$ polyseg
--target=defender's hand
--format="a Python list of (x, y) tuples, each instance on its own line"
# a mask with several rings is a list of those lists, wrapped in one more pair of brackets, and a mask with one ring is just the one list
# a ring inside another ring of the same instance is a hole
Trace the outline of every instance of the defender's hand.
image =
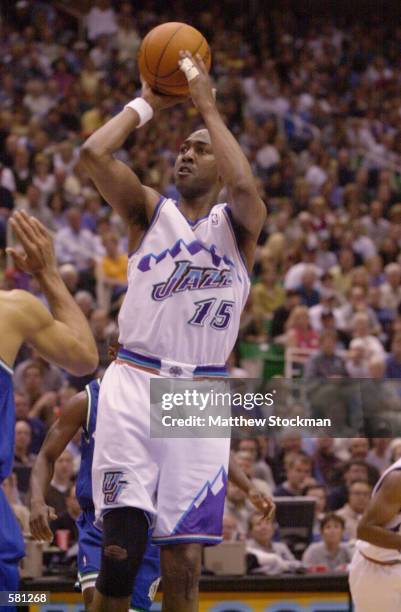
[(185, 74), (187, 78), (191, 97), (194, 104), (198, 111), (202, 114), (208, 110), (216, 106), (215, 99), (215, 91), (213, 88), (212, 82), (207, 69), (200, 54), (196, 54), (195, 59), (189, 51), (180, 51), (180, 68)]
[(12, 256), (14, 263), (19, 269), (32, 275), (36, 275), (43, 274), (49, 271), (57, 270), (57, 265), (53, 247), (53, 242), (51, 236), (43, 225), (35, 218), (23, 211), (14, 213), (10, 220), (11, 226), (23, 248), (23, 253), (14, 248), (7, 248), (6, 252)]
[(256, 509), (263, 515), (263, 520), (269, 520), (274, 517), (275, 509), (275, 505), (271, 498), (270, 498), (253, 486), (249, 489), (248, 493), (248, 497), (251, 502)]
[(141, 78), (142, 87), (141, 96), (148, 102), (155, 112), (162, 110), (167, 109), (171, 107), (184, 102), (188, 100), (188, 96), (175, 96), (165, 95), (159, 94), (153, 91), (147, 82)]
[(54, 508), (48, 506), (44, 503), (37, 503), (33, 502), (31, 507), (30, 520), (30, 528), (32, 537), (36, 540), (43, 541), (52, 541), (53, 537), (53, 534), (49, 526), (49, 521), (57, 518)]

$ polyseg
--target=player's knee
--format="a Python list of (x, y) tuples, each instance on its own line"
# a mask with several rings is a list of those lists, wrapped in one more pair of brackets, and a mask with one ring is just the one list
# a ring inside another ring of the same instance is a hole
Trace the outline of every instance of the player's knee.
[(200, 545), (194, 544), (184, 544), (164, 547), (162, 553), (164, 560), (162, 567), (163, 581), (173, 588), (177, 594), (181, 594), (190, 595), (191, 592), (197, 589), (201, 570), (201, 549)]
[(104, 529), (101, 568), (96, 584), (97, 588), (104, 596), (120, 598), (127, 597), (131, 594), (133, 582), (143, 557), (148, 538), (148, 525), (146, 517), (142, 510), (131, 508), (120, 508), (110, 511), (104, 518)]

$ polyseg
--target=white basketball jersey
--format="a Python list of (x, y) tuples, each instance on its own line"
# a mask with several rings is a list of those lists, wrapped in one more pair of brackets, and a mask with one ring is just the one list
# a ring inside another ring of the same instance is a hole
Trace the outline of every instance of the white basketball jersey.
[[(359, 550), (368, 557), (382, 561), (397, 560), (401, 560), (401, 554), (395, 549), (388, 549), (373, 545), (365, 541), (359, 540), (357, 542), (357, 549)], [(386, 529), (393, 532), (401, 533), (401, 498), (400, 501), (400, 511), (383, 527)], [(375, 486), (372, 493), (372, 498), (379, 489), (385, 477), (394, 470), (401, 470), (401, 459), (399, 459), (384, 472)]]
[(120, 343), (128, 350), (185, 364), (204, 365), (208, 364), (224, 365), (237, 339), (241, 312), (246, 302), (250, 286), (249, 277), (239, 251), (230, 219), (229, 207), (225, 204), (215, 205), (207, 217), (192, 223), (181, 213), (174, 200), (162, 198), (157, 206), (149, 227), (139, 247), (129, 258), (128, 273), (128, 289), (119, 315)]

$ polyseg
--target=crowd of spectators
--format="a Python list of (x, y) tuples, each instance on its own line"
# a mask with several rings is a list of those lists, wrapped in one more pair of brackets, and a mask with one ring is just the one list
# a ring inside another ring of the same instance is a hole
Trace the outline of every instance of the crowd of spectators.
[[(135, 56), (142, 38), (151, 27), (167, 20), (190, 22), (201, 29), (211, 44), (219, 110), (249, 159), (269, 215), (260, 238), (250, 297), (243, 314), (239, 344), (232, 365), (236, 375), (253, 375), (252, 360), (241, 359), (241, 343), (257, 347), (257, 361), (268, 346), (305, 350), (305, 378), (401, 378), (401, 70), (399, 62), (400, 27), (389, 22), (309, 18), (301, 20), (291, 10), (275, 10), (268, 14), (238, 11), (228, 26), (223, 1), (200, 11), (181, 2), (140, 2), (100, 0), (86, 3), (59, 3), (25, 0), (3, 3), (0, 19), (0, 248), (1, 255), (0, 285), (2, 289), (25, 288), (44, 300), (36, 284), (8, 262), (3, 249), (13, 239), (7, 223), (12, 210), (24, 209), (41, 220), (54, 234), (55, 249), (63, 279), (90, 323), (100, 352), (99, 376), (108, 363), (107, 341), (116, 330), (116, 317), (126, 286), (127, 242), (123, 224), (104, 202), (79, 165), (79, 148), (85, 138), (141, 91)], [(299, 560), (280, 539), (276, 524), (261, 525), (242, 493), (229, 483), (224, 537), (246, 539), (253, 571), (275, 573), (309, 567), (344, 568), (349, 560), (358, 519), (380, 474), (401, 454), (401, 441), (384, 438), (303, 440), (294, 434), (275, 440), (242, 440), (236, 451), (238, 462), (269, 493), (288, 496), (310, 495), (316, 499), (316, 518), (311, 542)], [(25, 346), (18, 357), (15, 378), (17, 412), (15, 470), (5, 487), (23, 527), (27, 532), (26, 502), (30, 469), (48, 428), (73, 394), (83, 389), (89, 378), (76, 379), (48, 364)], [(134, 169), (141, 181), (169, 197), (176, 197), (172, 167), (181, 139), (200, 125), (200, 117), (190, 104), (175, 107), (134, 134), (117, 154)], [(77, 511), (73, 481), (79, 464), (79, 438), (59, 458), (48, 499), (59, 515), (55, 530), (72, 523)]]

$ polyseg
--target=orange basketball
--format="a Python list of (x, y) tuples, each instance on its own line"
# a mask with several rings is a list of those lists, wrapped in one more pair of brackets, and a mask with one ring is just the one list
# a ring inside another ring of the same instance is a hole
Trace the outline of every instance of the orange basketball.
[(179, 50), (189, 50), (194, 57), (196, 53), (200, 54), (208, 70), (210, 70), (211, 60), (211, 53), (208, 43), (202, 34), (196, 29), (184, 23), (174, 22), (169, 22), (153, 28), (143, 40), (139, 52), (138, 60), (140, 73), (153, 90), (161, 94), (176, 95), (188, 95), (188, 83), (184, 73), (180, 69), (178, 63), (180, 59)]

